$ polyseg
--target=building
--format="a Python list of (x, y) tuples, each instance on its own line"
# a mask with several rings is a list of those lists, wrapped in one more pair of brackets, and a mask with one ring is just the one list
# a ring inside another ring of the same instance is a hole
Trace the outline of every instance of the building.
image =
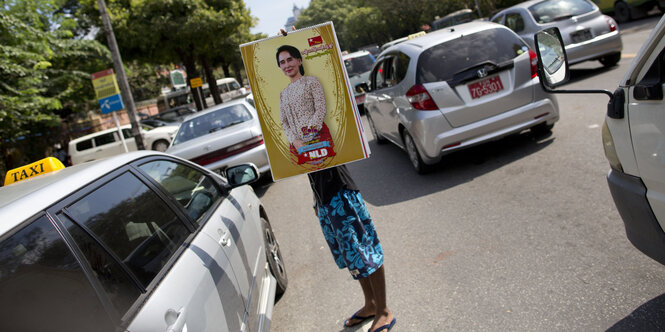
[(293, 10), (293, 16), (288, 18), (284, 26), (287, 31), (290, 31), (292, 26), (295, 26), (297, 19), (301, 12), (304, 8), (298, 8), (294, 3)]

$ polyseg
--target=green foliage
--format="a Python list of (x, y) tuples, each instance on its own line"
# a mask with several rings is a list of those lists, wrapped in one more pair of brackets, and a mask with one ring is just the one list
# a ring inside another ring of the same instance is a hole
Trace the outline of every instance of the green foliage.
[[(344, 0), (311, 0), (309, 7), (302, 11), (296, 24), (297, 27), (305, 27), (329, 21), (333, 21), (342, 49), (354, 50), (360, 47), (372, 44), (380, 45), (391, 40), (407, 36), (420, 31), (422, 26), (430, 24), (434, 21), (436, 16), (442, 17), (457, 10), (467, 8), (476, 10), (476, 0), (417, 0), (413, 1), (393, 0), (362, 0), (358, 1)], [(517, 0), (478, 0), (478, 4), (485, 17), (497, 9), (510, 6), (521, 1)]]
[[(0, 150), (5, 166), (10, 167), (17, 165), (8, 165), (7, 158), (8, 150), (36, 135), (45, 134), (51, 129), (59, 126), (61, 116), (86, 109), (84, 105), (94, 98), (89, 74), (106, 66), (110, 58), (108, 50), (100, 44), (92, 40), (73, 38), (72, 20), (57, 13), (56, 1), (24, 1), (5, 2), (0, 9), (0, 97)], [(28, 157), (37, 159), (45, 157), (43, 149)], [(0, 172), (4, 166), (0, 164)]]

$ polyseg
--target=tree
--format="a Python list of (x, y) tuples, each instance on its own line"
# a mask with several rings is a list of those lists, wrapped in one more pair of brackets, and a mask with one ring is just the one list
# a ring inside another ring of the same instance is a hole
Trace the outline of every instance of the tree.
[[(111, 60), (108, 50), (97, 41), (75, 38), (73, 32), (76, 22), (57, 12), (58, 8), (56, 1), (41, 1), (17, 0), (0, 6), (0, 90), (0, 153), (2, 160), (0, 170), (3, 175), (7, 168), (12, 168), (44, 157), (45, 147), (57, 141), (58, 137), (51, 132), (59, 127), (61, 118), (69, 114), (83, 111), (94, 96), (89, 74), (102, 68)], [(10, 153), (18, 147), (24, 155), (18, 158)], [(36, 137), (45, 144), (31, 144), (31, 139)]]

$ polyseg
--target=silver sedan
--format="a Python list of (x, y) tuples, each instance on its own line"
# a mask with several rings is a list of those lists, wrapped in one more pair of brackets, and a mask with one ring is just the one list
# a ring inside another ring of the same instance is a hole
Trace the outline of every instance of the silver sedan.
[(621, 59), (622, 43), (617, 23), (611, 17), (602, 14), (595, 4), (587, 0), (531, 0), (516, 5), (503, 10), (494, 15), (490, 21), (505, 25), (517, 33), (534, 49), (534, 33), (552, 27), (558, 27), (563, 39), (568, 60), (570, 64), (591, 60), (599, 60), (605, 67), (613, 66)]
[(549, 132), (559, 118), (558, 104), (555, 98), (543, 90), (536, 75), (536, 54), (511, 30), (501, 25), (488, 22), (472, 22), (440, 30), (393, 46), (380, 54), (370, 77), (371, 87), (365, 102), (368, 120), (377, 142), (390, 141), (406, 150), (413, 165), (417, 172), (424, 173), (446, 154), (528, 129), (538, 132)]
[(245, 100), (241, 99), (214, 106), (186, 118), (179, 128), (169, 148), (166, 152), (191, 161), (216, 172), (223, 172), (227, 167), (244, 163), (250, 163), (256, 166), (262, 174), (269, 171), (269, 165), (260, 125), (255, 108)]

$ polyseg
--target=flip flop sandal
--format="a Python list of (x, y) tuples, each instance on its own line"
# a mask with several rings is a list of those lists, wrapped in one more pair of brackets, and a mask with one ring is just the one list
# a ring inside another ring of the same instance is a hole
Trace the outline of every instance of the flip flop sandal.
[[(361, 311), (360, 310), (355, 313), (349, 318), (344, 322), (344, 326), (347, 327), (352, 327), (360, 324), (367, 320), (375, 317), (375, 315), (367, 316), (360, 316), (357, 314)], [(349, 325), (348, 322), (353, 320), (357, 320), (358, 322)]]
[(373, 332), (379, 332), (384, 330), (386, 331), (390, 331), (396, 323), (396, 318), (392, 318), (394, 319), (388, 324), (382, 326), (374, 330)]

